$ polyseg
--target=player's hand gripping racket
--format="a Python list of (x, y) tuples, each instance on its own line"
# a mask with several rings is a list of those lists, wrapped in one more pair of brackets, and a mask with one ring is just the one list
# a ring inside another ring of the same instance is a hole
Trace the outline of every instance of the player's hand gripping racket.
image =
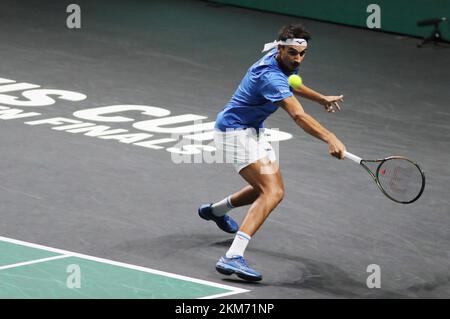
[[(349, 152), (345, 152), (344, 156), (349, 159), (361, 165), (372, 177), (383, 194), (393, 201), (404, 204), (410, 204), (417, 200), (423, 192), (425, 185), (425, 175), (420, 166), (405, 157), (397, 156), (392, 156), (384, 159), (370, 160), (363, 159)], [(376, 170), (372, 171), (368, 166), (369, 162), (377, 165)]]

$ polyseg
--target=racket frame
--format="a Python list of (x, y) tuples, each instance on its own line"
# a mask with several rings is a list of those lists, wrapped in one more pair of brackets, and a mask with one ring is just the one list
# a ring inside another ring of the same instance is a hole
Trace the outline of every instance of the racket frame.
[[(424, 173), (420, 166), (407, 158), (402, 156), (392, 156), (382, 159), (369, 160), (363, 159), (349, 152), (345, 151), (345, 157), (361, 165), (369, 174), (373, 179), (380, 190), (384, 195), (393, 201), (398, 203), (405, 204), (409, 204), (415, 202), (422, 194), (424, 190), (426, 181)], [(412, 200), (406, 201), (400, 201), (394, 198), (387, 193), (382, 186), (378, 178), (380, 170), (384, 162), (394, 159), (400, 159), (405, 160), (409, 162), (415, 166), (419, 171), (421, 175), (422, 179), (422, 183), (421, 188), (419, 192)], [(376, 169), (375, 173), (364, 163), (378, 163), (377, 169)]]

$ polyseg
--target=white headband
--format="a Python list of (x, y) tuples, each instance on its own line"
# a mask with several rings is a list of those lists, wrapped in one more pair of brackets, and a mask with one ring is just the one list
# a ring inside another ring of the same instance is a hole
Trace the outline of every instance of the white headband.
[(290, 38), (292, 39), (287, 39), (284, 41), (276, 41), (276, 40), (270, 43), (266, 43), (263, 48), (262, 52), (265, 52), (270, 50), (278, 46), (279, 45), (298, 45), (302, 46), (307, 47), (307, 42), (305, 39), (301, 38)]

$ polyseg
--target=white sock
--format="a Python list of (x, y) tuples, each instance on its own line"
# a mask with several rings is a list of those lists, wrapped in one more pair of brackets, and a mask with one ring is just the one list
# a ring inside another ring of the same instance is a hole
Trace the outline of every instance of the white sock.
[(251, 238), (252, 237), (247, 234), (243, 232), (239, 231), (236, 234), (235, 238), (231, 246), (227, 252), (226, 255), (227, 258), (231, 258), (234, 256), (244, 256), (244, 252)]
[(223, 216), (234, 207), (231, 203), (230, 197), (232, 196), (230, 195), (224, 199), (212, 205), (212, 213), (216, 216), (220, 217)]

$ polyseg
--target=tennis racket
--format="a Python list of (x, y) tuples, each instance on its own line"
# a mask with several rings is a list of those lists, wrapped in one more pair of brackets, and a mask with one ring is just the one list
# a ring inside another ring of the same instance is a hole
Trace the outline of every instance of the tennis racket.
[[(408, 204), (415, 202), (423, 193), (425, 185), (425, 175), (419, 165), (404, 157), (400, 156), (393, 156), (382, 159), (372, 160), (363, 159), (349, 152), (345, 152), (344, 156), (349, 159), (361, 165), (371, 175), (381, 192), (390, 199), (397, 203)], [(373, 171), (369, 167), (370, 164), (375, 167)]]

